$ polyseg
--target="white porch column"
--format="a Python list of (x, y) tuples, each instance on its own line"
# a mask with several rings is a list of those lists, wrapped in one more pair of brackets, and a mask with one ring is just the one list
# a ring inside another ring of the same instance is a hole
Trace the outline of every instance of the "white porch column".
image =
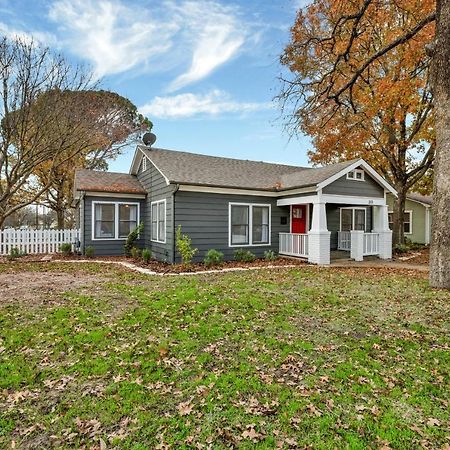
[(351, 234), (351, 246), (350, 257), (356, 261), (363, 261), (364, 245), (364, 231), (360, 230), (353, 230), (349, 233)]
[(382, 205), (380, 206), (374, 206), (373, 209), (374, 215), (373, 219), (374, 227), (373, 232), (378, 233), (379, 235), (379, 259), (392, 259), (392, 232), (389, 228), (388, 219), (388, 205)]
[(326, 203), (322, 202), (313, 204), (312, 222), (311, 229), (308, 233), (308, 261), (315, 264), (330, 265), (330, 233), (327, 228)]

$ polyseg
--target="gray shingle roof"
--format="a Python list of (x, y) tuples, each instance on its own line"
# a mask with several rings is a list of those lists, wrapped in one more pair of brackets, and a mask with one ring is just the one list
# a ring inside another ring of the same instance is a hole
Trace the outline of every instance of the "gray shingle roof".
[(75, 175), (74, 186), (74, 191), (112, 192), (118, 193), (141, 194), (147, 193), (141, 184), (137, 179), (136, 176), (128, 174), (81, 169), (76, 171)]
[(140, 146), (140, 148), (160, 171), (164, 174), (171, 183), (260, 190), (278, 191), (315, 185), (334, 175), (356, 161), (354, 160), (331, 165), (321, 168), (311, 168), (272, 163), (236, 159), (212, 156), (155, 148)]
[(416, 193), (409, 193), (408, 195), (407, 193), (407, 198), (411, 200), (430, 205), (432, 204), (432, 196), (426, 196)]

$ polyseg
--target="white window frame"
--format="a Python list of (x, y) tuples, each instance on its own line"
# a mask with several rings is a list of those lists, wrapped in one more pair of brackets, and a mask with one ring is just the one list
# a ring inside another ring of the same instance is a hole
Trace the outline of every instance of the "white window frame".
[[(354, 181), (365, 181), (365, 174), (364, 170), (360, 169), (354, 169), (354, 170), (347, 172), (347, 176), (345, 177), (349, 180)], [(361, 174), (361, 178), (357, 178), (357, 174)]]
[(145, 172), (147, 169), (147, 157), (145, 156), (143, 156), (142, 161), (142, 172)]
[[(92, 236), (92, 241), (125, 241), (128, 237), (119, 237), (119, 223), (120, 225), (119, 216), (119, 205), (133, 205), (137, 206), (137, 225), (141, 224), (140, 223), (140, 202), (126, 202), (104, 201), (92, 201), (92, 216), (91, 220)], [(115, 205), (114, 212), (114, 220), (115, 236), (108, 238), (99, 238), (95, 237), (95, 222), (96, 224), (95, 215), (95, 206), (99, 204), (110, 204)]]
[[(229, 238), (228, 243), (229, 247), (233, 248), (250, 247), (264, 247), (271, 246), (271, 224), (272, 220), (271, 211), (271, 204), (247, 203), (229, 202), (228, 214)], [(232, 244), (232, 235), (231, 212), (232, 206), (245, 206), (249, 208), (249, 244)], [(253, 244), (253, 207), (265, 207), (269, 209), (268, 237), (268, 243), (259, 243)]]
[[(150, 207), (150, 238), (152, 242), (165, 244), (167, 235), (167, 210), (166, 199), (161, 199), (163, 200), (152, 201)], [(159, 234), (159, 209), (160, 211), (159, 205), (164, 203), (164, 240), (161, 240)], [(157, 216), (156, 220), (157, 226), (157, 239), (153, 239), (152, 229), (153, 223), (153, 206), (156, 205)]]
[[(409, 214), (410, 220), (410, 231), (408, 232), (404, 232), (405, 235), (412, 235), (413, 233), (413, 210), (405, 210), (404, 212), (405, 214)], [(388, 211), (388, 214), (393, 214), (393, 211)], [(392, 223), (393, 225), (393, 222)], [(404, 224), (403, 225), (404, 227)]]
[(357, 231), (355, 230), (354, 230), (355, 222), (355, 210), (364, 210), (365, 214), (365, 217), (364, 222), (365, 220), (364, 232), (366, 232), (367, 228), (367, 208), (359, 207), (341, 207), (340, 209), (339, 207), (340, 213), (340, 230), (342, 233), (342, 210), (352, 210), (352, 229), (351, 231)]

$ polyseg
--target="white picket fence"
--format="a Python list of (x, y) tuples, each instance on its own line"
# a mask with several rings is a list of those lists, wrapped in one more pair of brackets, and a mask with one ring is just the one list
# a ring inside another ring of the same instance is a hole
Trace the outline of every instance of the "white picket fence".
[(46, 253), (57, 253), (61, 244), (66, 243), (74, 244), (79, 239), (80, 233), (80, 229), (5, 229), (0, 231), (0, 255), (6, 255), (10, 254), (12, 249), (17, 248), (20, 252), (29, 254)]

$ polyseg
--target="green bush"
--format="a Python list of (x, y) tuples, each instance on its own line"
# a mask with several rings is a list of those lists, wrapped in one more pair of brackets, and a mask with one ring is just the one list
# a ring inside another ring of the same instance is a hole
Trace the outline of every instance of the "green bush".
[(150, 252), (152, 251), (146, 248), (142, 250), (142, 258), (144, 262), (144, 263), (148, 264), (151, 258), (152, 253)]
[(69, 256), (72, 252), (72, 244), (68, 243), (64, 243), (59, 246), (59, 249), (64, 255)]
[(10, 259), (15, 259), (21, 257), (26, 256), (26, 252), (20, 250), (19, 248), (15, 247), (11, 249), (9, 254), (8, 257)]
[(207, 253), (204, 259), (204, 264), (207, 266), (211, 266), (220, 265), (223, 261), (224, 257), (223, 253), (219, 251), (214, 249), (210, 249)]
[(396, 244), (394, 248), (394, 251), (397, 253), (401, 254), (406, 253), (410, 250), (408, 246), (404, 244)]
[(191, 264), (193, 258), (198, 251), (198, 249), (192, 247), (192, 242), (191, 238), (187, 235), (183, 235), (182, 232), (181, 225), (179, 225), (176, 232), (176, 246), (177, 250), (181, 256), (182, 262), (183, 264), (187, 265)]
[(236, 261), (241, 262), (251, 262), (255, 261), (256, 257), (251, 251), (242, 249), (236, 249), (234, 253), (235, 259)]
[(139, 259), (140, 255), (141, 255), (141, 251), (140, 249), (136, 247), (132, 247), (131, 252), (131, 257), (136, 260)]
[(264, 252), (264, 256), (265, 260), (270, 261), (275, 261), (278, 257), (278, 256), (273, 250), (269, 250)]
[(88, 258), (93, 258), (95, 253), (95, 250), (93, 246), (87, 246), (85, 250), (85, 256)]
[(144, 224), (141, 222), (135, 229), (128, 234), (124, 247), (124, 251), (126, 256), (130, 256), (135, 242), (143, 231), (144, 229)]

